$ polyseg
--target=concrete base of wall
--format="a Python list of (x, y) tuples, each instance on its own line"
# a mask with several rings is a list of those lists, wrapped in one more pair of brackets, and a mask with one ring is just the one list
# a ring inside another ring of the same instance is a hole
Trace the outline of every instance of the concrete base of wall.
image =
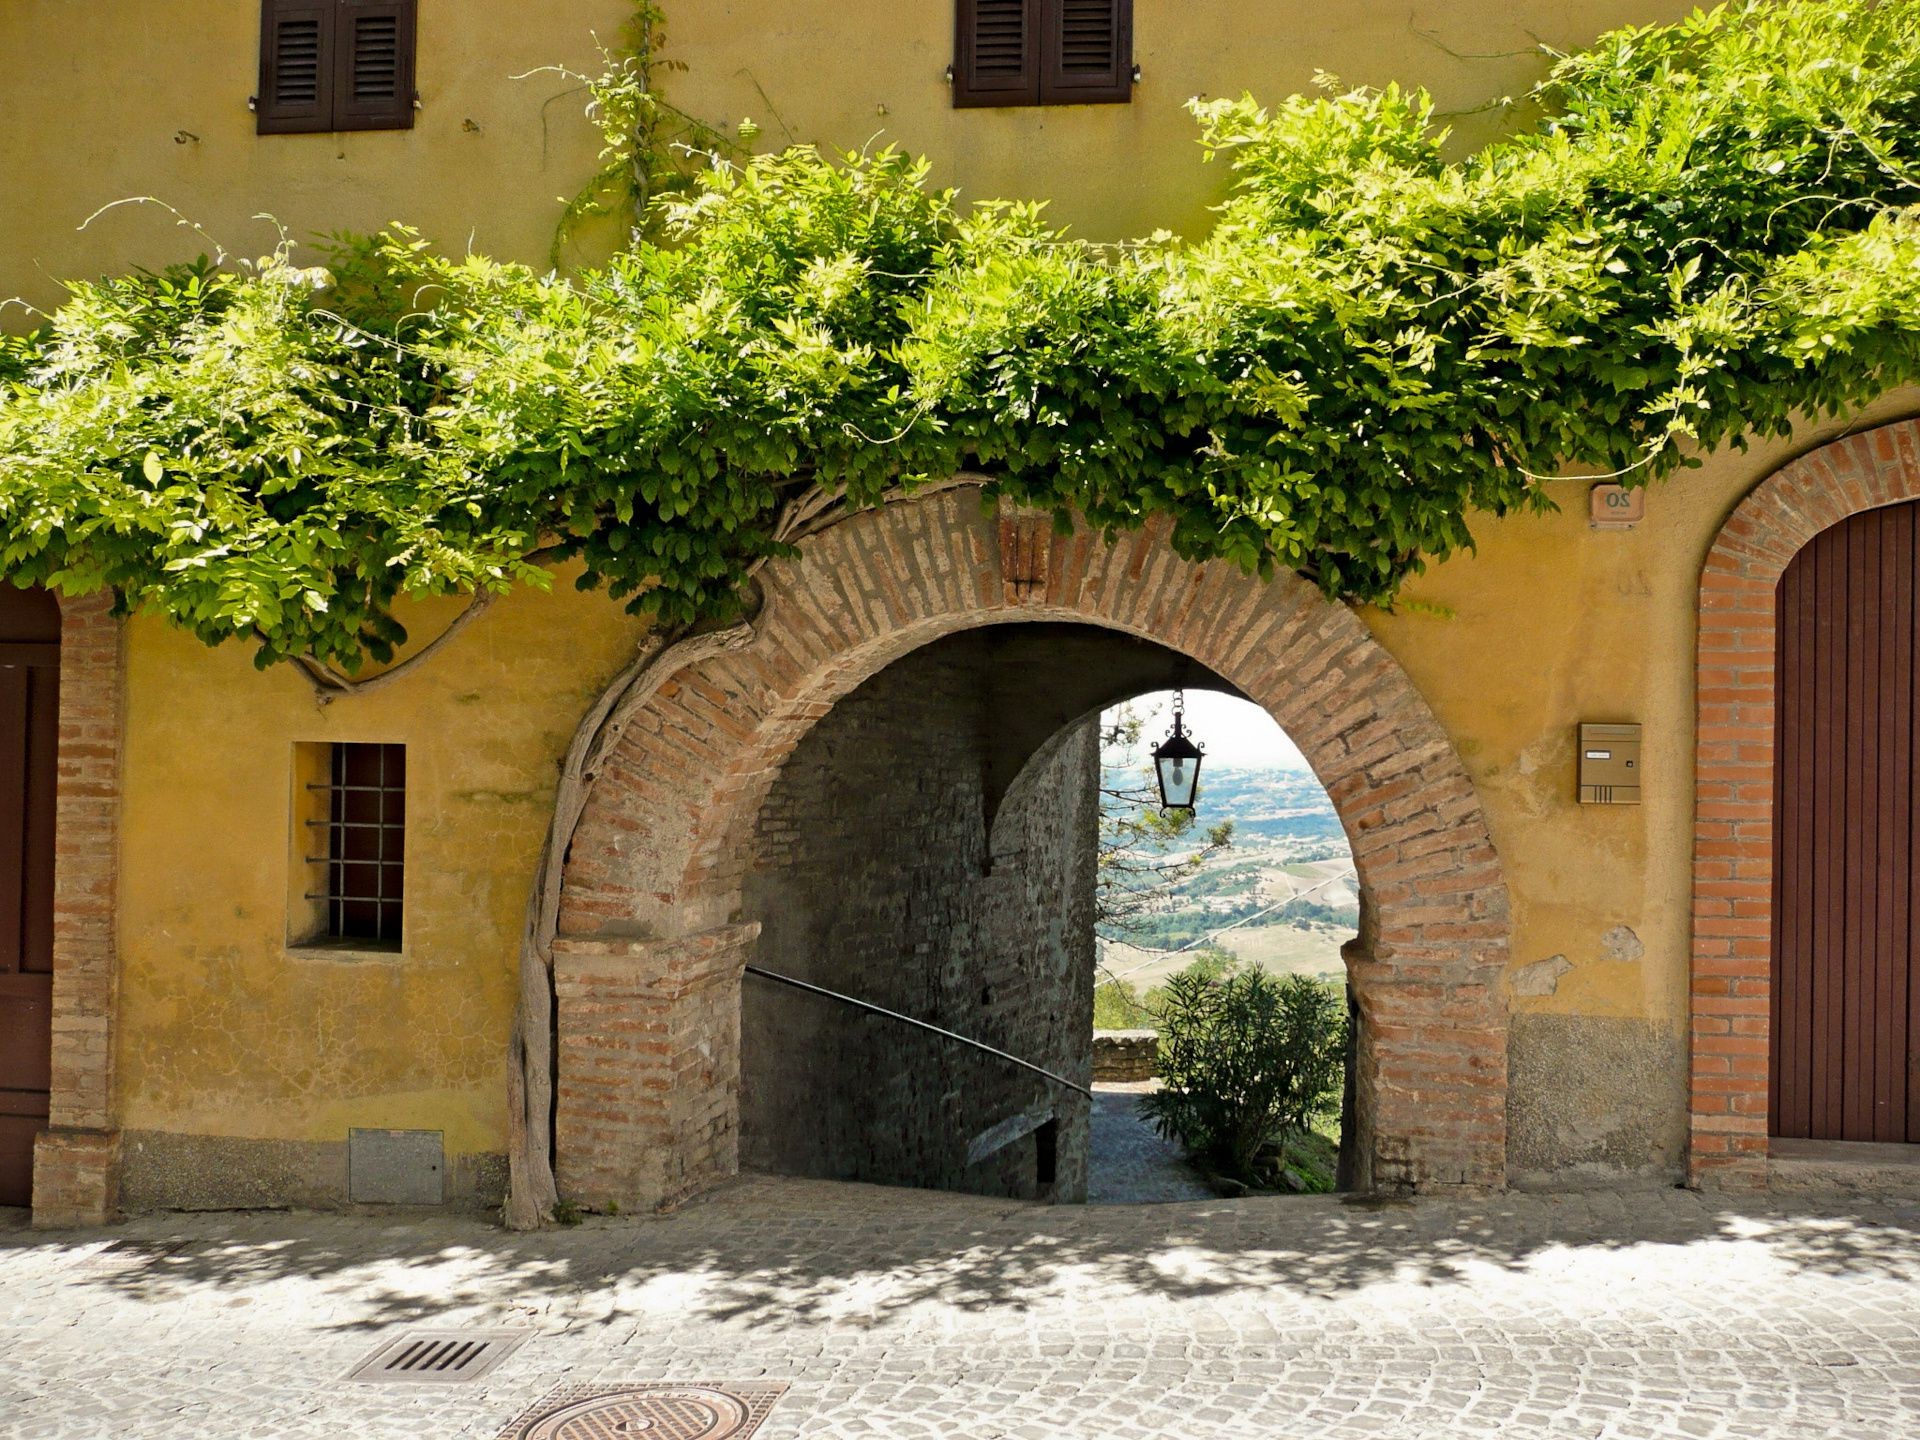
[(1860, 1143), (1782, 1139), (1772, 1139), (1766, 1174), (1768, 1189), (1774, 1193), (1835, 1195), (1874, 1200), (1920, 1200), (1920, 1145)]
[[(240, 1209), (355, 1209), (349, 1198), (347, 1141), (299, 1142), (128, 1130), (123, 1137), (120, 1205), (126, 1213)], [(447, 1208), (473, 1210), (497, 1208), (504, 1196), (508, 1166), (504, 1154), (448, 1156), (445, 1190)]]
[(1677, 1029), (1641, 1020), (1599, 1016), (1514, 1015), (1509, 1032), (1508, 1138), (1510, 1184), (1522, 1189), (1559, 1190), (1676, 1183), (1682, 1178), (1686, 1145), (1687, 1067), (1684, 1034)]

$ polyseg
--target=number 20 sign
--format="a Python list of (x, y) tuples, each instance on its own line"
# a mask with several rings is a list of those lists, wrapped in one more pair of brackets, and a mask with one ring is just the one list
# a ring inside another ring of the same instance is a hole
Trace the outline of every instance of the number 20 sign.
[(1597, 529), (1629, 529), (1644, 518), (1646, 494), (1645, 487), (1630, 488), (1611, 483), (1593, 485), (1590, 494), (1590, 526)]

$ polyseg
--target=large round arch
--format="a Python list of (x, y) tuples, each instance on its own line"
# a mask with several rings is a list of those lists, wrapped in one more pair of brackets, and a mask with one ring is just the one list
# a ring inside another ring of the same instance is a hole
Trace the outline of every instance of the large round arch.
[(1772, 1031), (1778, 587), (1790, 563), (1816, 536), (1862, 512), (1920, 498), (1920, 420), (1905, 420), (1828, 443), (1785, 465), (1746, 494), (1720, 529), (1705, 560), (1700, 581), (1697, 664), (1696, 791), (1690, 1004), (1691, 1051), (1689, 1173), (1693, 1183), (1747, 1187), (1764, 1183), (1767, 1162)]
[(566, 857), (554, 966), (556, 1047), (555, 1160), (560, 1193), (586, 1206), (660, 1205), (733, 1173), (737, 1153), (739, 985), (755, 934), (739, 917), (755, 818), (777, 771), (808, 728), (844, 695), (905, 653), (961, 629), (1026, 620), (1088, 623), (1152, 640), (1199, 662), (1270, 712), (1306, 755), (1342, 816), (1364, 891), (1361, 932), (1348, 961), (1362, 1016), (1357, 1072), (1356, 1184), (1367, 1190), (1498, 1189), (1505, 1181), (1508, 894), (1482, 806), (1455, 748), (1401, 667), (1350, 610), (1290, 573), (1264, 582), (1225, 564), (1182, 561), (1159, 523), (1111, 542), (1084, 528), (1057, 534), (1049, 515), (983, 507), (976, 495), (947, 491), (853, 516), (763, 572), (763, 607), (748, 643), (689, 666), (660, 685), (602, 768)]

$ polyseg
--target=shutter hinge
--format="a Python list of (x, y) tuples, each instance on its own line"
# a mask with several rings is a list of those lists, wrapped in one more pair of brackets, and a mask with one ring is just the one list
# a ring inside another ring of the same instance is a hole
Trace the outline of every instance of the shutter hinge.
[(1143, 78), (1142, 67), (1136, 63), (1130, 67), (1130, 79), (1133, 84), (1138, 84), (1142, 82)]
[(955, 80), (955, 72), (953, 64), (948, 64), (945, 68), (943, 74), (944, 81), (949, 85), (953, 84)]
[(247, 106), (250, 112), (257, 113), (259, 108), (258, 95), (248, 97)]

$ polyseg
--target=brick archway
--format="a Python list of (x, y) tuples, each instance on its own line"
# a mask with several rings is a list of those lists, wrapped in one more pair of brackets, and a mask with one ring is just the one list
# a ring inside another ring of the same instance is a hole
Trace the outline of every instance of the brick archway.
[(783, 761), (817, 718), (880, 668), (936, 638), (978, 626), (1028, 620), (1088, 623), (1153, 640), (1197, 660), (1267, 709), (1307, 755), (1349, 833), (1365, 898), (1349, 969), (1362, 1007), (1357, 1184), (1371, 1190), (1499, 1188), (1505, 1181), (1507, 890), (1482, 807), (1453, 745), (1402, 669), (1353, 614), (1290, 573), (1263, 583), (1225, 564), (1181, 561), (1158, 524), (1110, 543), (1084, 528), (1059, 536), (1046, 515), (985, 511), (974, 495), (949, 492), (858, 515), (808, 542), (800, 556), (763, 573), (764, 606), (750, 643), (674, 674), (629, 725), (598, 778), (567, 856), (555, 959), (556, 1045), (555, 1165), (561, 1195), (591, 1206), (657, 1204), (694, 1192), (733, 1171), (736, 1161), (739, 982), (756, 930), (740, 923), (741, 888), (759, 807)]
[(1691, 1002), (1690, 1175), (1695, 1184), (1754, 1185), (1764, 1181), (1768, 1142), (1773, 897), (1776, 589), (1790, 561), (1814, 536), (1860, 512), (1920, 497), (1920, 421), (1908, 420), (1838, 440), (1795, 460), (1759, 484), (1736, 507), (1711, 546), (1701, 576), (1697, 664), (1696, 791)]

